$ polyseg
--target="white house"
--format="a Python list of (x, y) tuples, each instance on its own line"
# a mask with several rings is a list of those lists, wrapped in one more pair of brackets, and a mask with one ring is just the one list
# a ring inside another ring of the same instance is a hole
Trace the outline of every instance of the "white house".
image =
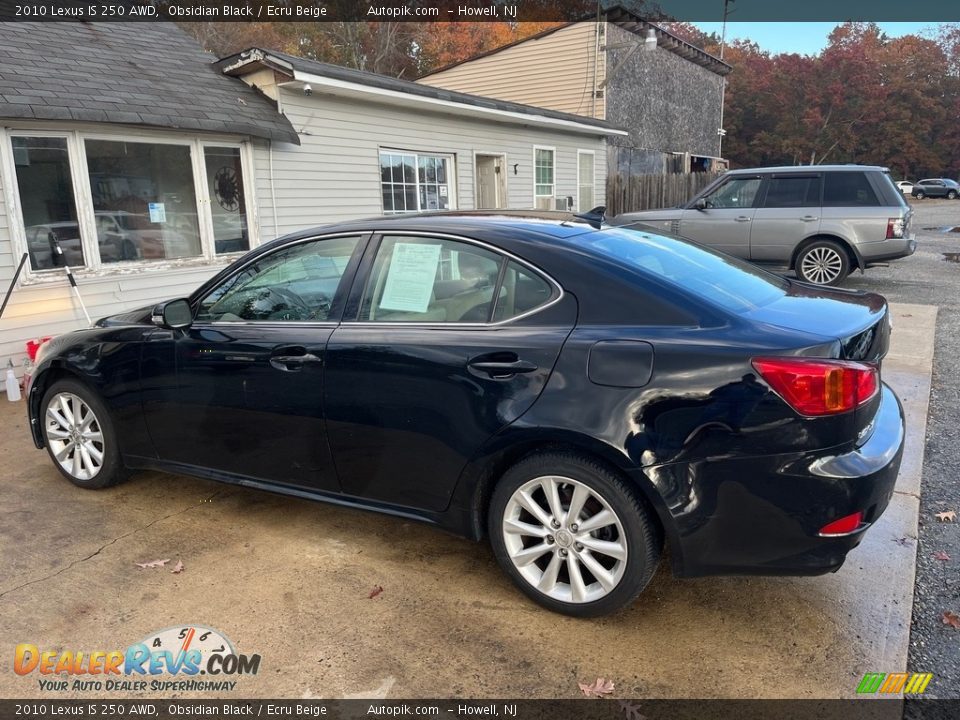
[(187, 294), (246, 249), (293, 230), (357, 217), (435, 209), (591, 207), (604, 204), (606, 137), (625, 134), (604, 121), (431, 87), (256, 49), (216, 62), (172, 23), (0, 23), (0, 285), (5, 292), (24, 253), (28, 258), (0, 323), (0, 362), (21, 365), (27, 340), (83, 327), (88, 323), (67, 281), (64, 262), (72, 268), (81, 295), (92, 318)]

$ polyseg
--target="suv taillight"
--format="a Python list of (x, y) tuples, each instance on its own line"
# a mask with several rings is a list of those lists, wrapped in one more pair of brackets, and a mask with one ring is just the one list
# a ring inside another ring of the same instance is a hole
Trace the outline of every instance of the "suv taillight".
[(886, 239), (903, 238), (905, 229), (905, 222), (903, 218), (890, 218), (888, 221), (886, 233)]
[(777, 394), (799, 413), (806, 416), (820, 416), (838, 414), (855, 409), (873, 397), (879, 388), (878, 368), (871, 364), (848, 361), (802, 358), (754, 358), (751, 364)]

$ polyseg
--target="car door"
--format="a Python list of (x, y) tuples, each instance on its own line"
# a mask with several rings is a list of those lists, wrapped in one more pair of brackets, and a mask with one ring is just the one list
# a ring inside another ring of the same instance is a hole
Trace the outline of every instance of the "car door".
[(730, 177), (707, 194), (697, 199), (703, 201), (702, 207), (690, 207), (683, 211), (680, 223), (679, 234), (728, 253), (744, 258), (749, 258), (751, 225), (756, 211), (755, 204), (762, 181), (761, 175), (737, 175)]
[(576, 301), (537, 270), (478, 241), (421, 234), (385, 234), (371, 243), (341, 323), (328, 343), (324, 398), (330, 444), (344, 493), (386, 503), (435, 511), (446, 509), (462, 468), (490, 437), (522, 415), (531, 406), (544, 388), (563, 344), (576, 322)]
[(145, 416), (160, 459), (255, 479), (329, 491), (339, 490), (325, 434), (323, 414), (323, 366), (327, 342), (341, 313), (349, 283), (359, 262), (367, 238), (353, 235), (308, 239), (291, 243), (251, 260), (194, 302), (194, 322), (186, 331), (157, 331), (145, 345), (142, 366)]
[(752, 222), (749, 259), (764, 262), (789, 262), (796, 247), (804, 239), (816, 234), (820, 228), (822, 174), (817, 172), (773, 174), (768, 178)]

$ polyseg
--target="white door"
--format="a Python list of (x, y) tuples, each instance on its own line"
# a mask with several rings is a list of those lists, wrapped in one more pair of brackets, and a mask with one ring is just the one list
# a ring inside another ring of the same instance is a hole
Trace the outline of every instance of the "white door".
[(593, 152), (582, 151), (578, 151), (578, 195), (577, 210), (582, 213), (595, 208), (595, 156)]
[(505, 194), (502, 184), (504, 176), (503, 169), (503, 157), (499, 155), (477, 155), (476, 156), (476, 209), (494, 209), (504, 207)]

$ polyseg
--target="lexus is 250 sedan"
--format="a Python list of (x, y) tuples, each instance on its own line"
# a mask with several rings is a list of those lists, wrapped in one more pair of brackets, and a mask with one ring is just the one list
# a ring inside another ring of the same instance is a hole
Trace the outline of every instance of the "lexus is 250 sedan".
[(138, 468), (170, 471), (421, 520), (474, 539), (489, 538), (498, 562), (523, 592), (550, 609), (582, 617), (608, 613), (631, 603), (653, 576), (666, 544), (674, 574), (817, 574), (836, 570), (889, 503), (900, 463), (904, 434), (902, 407), (879, 376), (891, 333), (887, 305), (878, 295), (819, 287), (781, 278), (719, 252), (667, 235), (603, 225), (596, 219), (460, 213), (380, 218), (324, 227), (284, 237), (249, 252), (186, 298), (106, 318), (95, 327), (60, 336), (43, 347), (29, 392), (29, 418), (35, 445), (47, 448), (56, 468), (80, 488), (105, 488)]

